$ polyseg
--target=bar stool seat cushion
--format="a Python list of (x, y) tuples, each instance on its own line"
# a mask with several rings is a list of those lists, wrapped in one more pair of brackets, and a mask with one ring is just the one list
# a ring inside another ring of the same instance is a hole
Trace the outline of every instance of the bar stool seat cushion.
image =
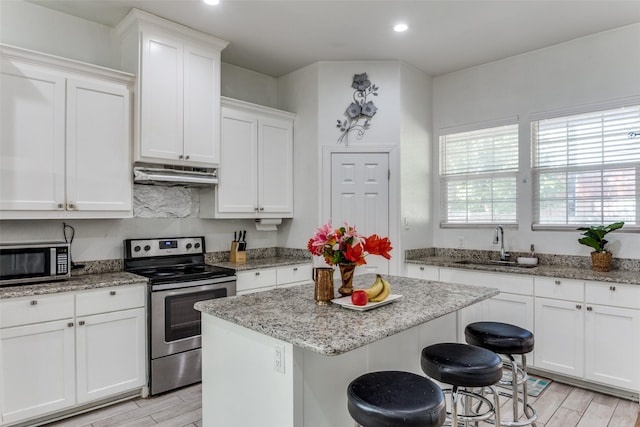
[(365, 374), (355, 379), (349, 384), (347, 392), (349, 413), (356, 422), (365, 427), (388, 427), (401, 426), (424, 427), (439, 427), (445, 422), (446, 410), (443, 392), (436, 383), (420, 375), (401, 371), (379, 371)]
[(457, 343), (440, 343), (423, 348), (421, 356), (421, 367), (426, 375), (438, 381), (455, 386), (468, 387), (483, 387), (495, 384), (502, 378), (502, 361), (498, 355), (492, 351), (476, 346)]
[(467, 343), (488, 349), (496, 353), (503, 354), (525, 354), (534, 350), (534, 337), (533, 333), (523, 328), (510, 324), (498, 322), (475, 322), (466, 326), (465, 331), (465, 338)]

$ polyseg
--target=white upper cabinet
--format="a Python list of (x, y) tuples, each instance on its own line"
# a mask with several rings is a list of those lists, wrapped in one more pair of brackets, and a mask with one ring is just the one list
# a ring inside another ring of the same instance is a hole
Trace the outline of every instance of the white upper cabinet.
[(201, 215), (222, 218), (285, 218), (293, 216), (293, 130), (294, 114), (223, 97), (221, 117), (221, 159), (214, 214), (208, 211), (214, 211), (214, 203), (205, 195), (201, 195)]
[(1, 122), (0, 215), (1, 219), (60, 218), (107, 218), (130, 217), (132, 204), (130, 140), (130, 88), (133, 83), (133, 75), (8, 46), (2, 46), (1, 81)]
[(134, 149), (134, 161), (139, 162), (199, 167), (216, 167), (220, 161), (219, 156), (220, 52), (228, 43), (224, 41), (138, 10), (134, 9), (121, 21), (116, 30), (121, 38), (124, 68), (139, 76), (135, 114)]

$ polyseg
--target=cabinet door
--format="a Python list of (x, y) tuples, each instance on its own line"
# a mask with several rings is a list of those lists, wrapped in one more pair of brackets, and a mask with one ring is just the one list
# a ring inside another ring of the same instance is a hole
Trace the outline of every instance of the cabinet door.
[(439, 267), (435, 266), (431, 266), (412, 264), (406, 264), (407, 277), (425, 280), (439, 280)]
[(0, 406), (3, 412), (2, 417), (5, 422), (13, 422), (41, 415), (53, 411), (64, 409), (75, 404), (75, 356), (73, 319), (66, 319), (45, 323), (0, 329), (0, 370), (2, 377), (0, 395), (2, 399)]
[(636, 391), (640, 389), (640, 310), (588, 304), (585, 318), (585, 379), (596, 381), (613, 386)]
[(146, 383), (145, 342), (145, 311), (143, 307), (137, 309), (127, 310), (78, 318), (76, 327), (78, 403), (83, 403), (140, 387)]
[(223, 107), (221, 124), (222, 128), (221, 155), (221, 162), (219, 172), (220, 183), (217, 187), (217, 210), (222, 213), (245, 213), (255, 217), (257, 205), (257, 121), (253, 115)]
[(219, 52), (186, 45), (184, 49), (184, 159), (192, 164), (216, 166), (220, 161), (219, 130), (219, 122), (214, 119), (220, 115), (219, 101), (220, 81), (220, 56)]
[(140, 91), (139, 144), (139, 151), (136, 160), (163, 161), (164, 163), (181, 164), (183, 155), (183, 46), (181, 42), (163, 33), (144, 32), (142, 36), (142, 54), (141, 75), (139, 79)]
[(534, 328), (534, 301), (533, 297), (506, 293), (502, 293), (484, 301), (484, 312), (483, 317), (485, 321), (493, 321), (507, 323), (515, 325), (533, 332)]
[(0, 99), (0, 190), (0, 211), (47, 211), (64, 209), (65, 191), (65, 79), (60, 75), (35, 67), (16, 64), (8, 60), (1, 61)]
[(86, 80), (71, 80), (67, 81), (67, 209), (86, 211), (120, 211), (125, 216), (130, 215), (132, 204), (132, 192), (130, 148), (130, 101), (128, 89), (121, 85), (110, 85), (105, 82)]
[(293, 155), (292, 124), (289, 122), (264, 118), (259, 118), (258, 151), (258, 208), (260, 213), (275, 213), (290, 217), (293, 213)]
[(536, 298), (535, 305), (535, 346), (534, 363), (535, 367), (552, 371), (576, 377), (582, 377), (584, 373), (584, 308), (582, 303), (542, 298)]

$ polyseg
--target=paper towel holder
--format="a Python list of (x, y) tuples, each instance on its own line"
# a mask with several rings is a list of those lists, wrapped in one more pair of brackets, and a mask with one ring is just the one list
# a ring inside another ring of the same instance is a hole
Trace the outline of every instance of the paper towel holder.
[(255, 223), (257, 231), (277, 231), (277, 226), (282, 223), (282, 218), (263, 218), (259, 219), (255, 219)]

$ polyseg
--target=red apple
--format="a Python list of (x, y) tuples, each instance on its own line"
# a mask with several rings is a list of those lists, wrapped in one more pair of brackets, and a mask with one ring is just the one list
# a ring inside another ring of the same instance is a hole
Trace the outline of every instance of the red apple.
[(353, 305), (360, 306), (365, 306), (368, 302), (368, 297), (366, 292), (362, 289), (357, 289), (359, 290), (354, 290), (351, 296), (351, 301)]

